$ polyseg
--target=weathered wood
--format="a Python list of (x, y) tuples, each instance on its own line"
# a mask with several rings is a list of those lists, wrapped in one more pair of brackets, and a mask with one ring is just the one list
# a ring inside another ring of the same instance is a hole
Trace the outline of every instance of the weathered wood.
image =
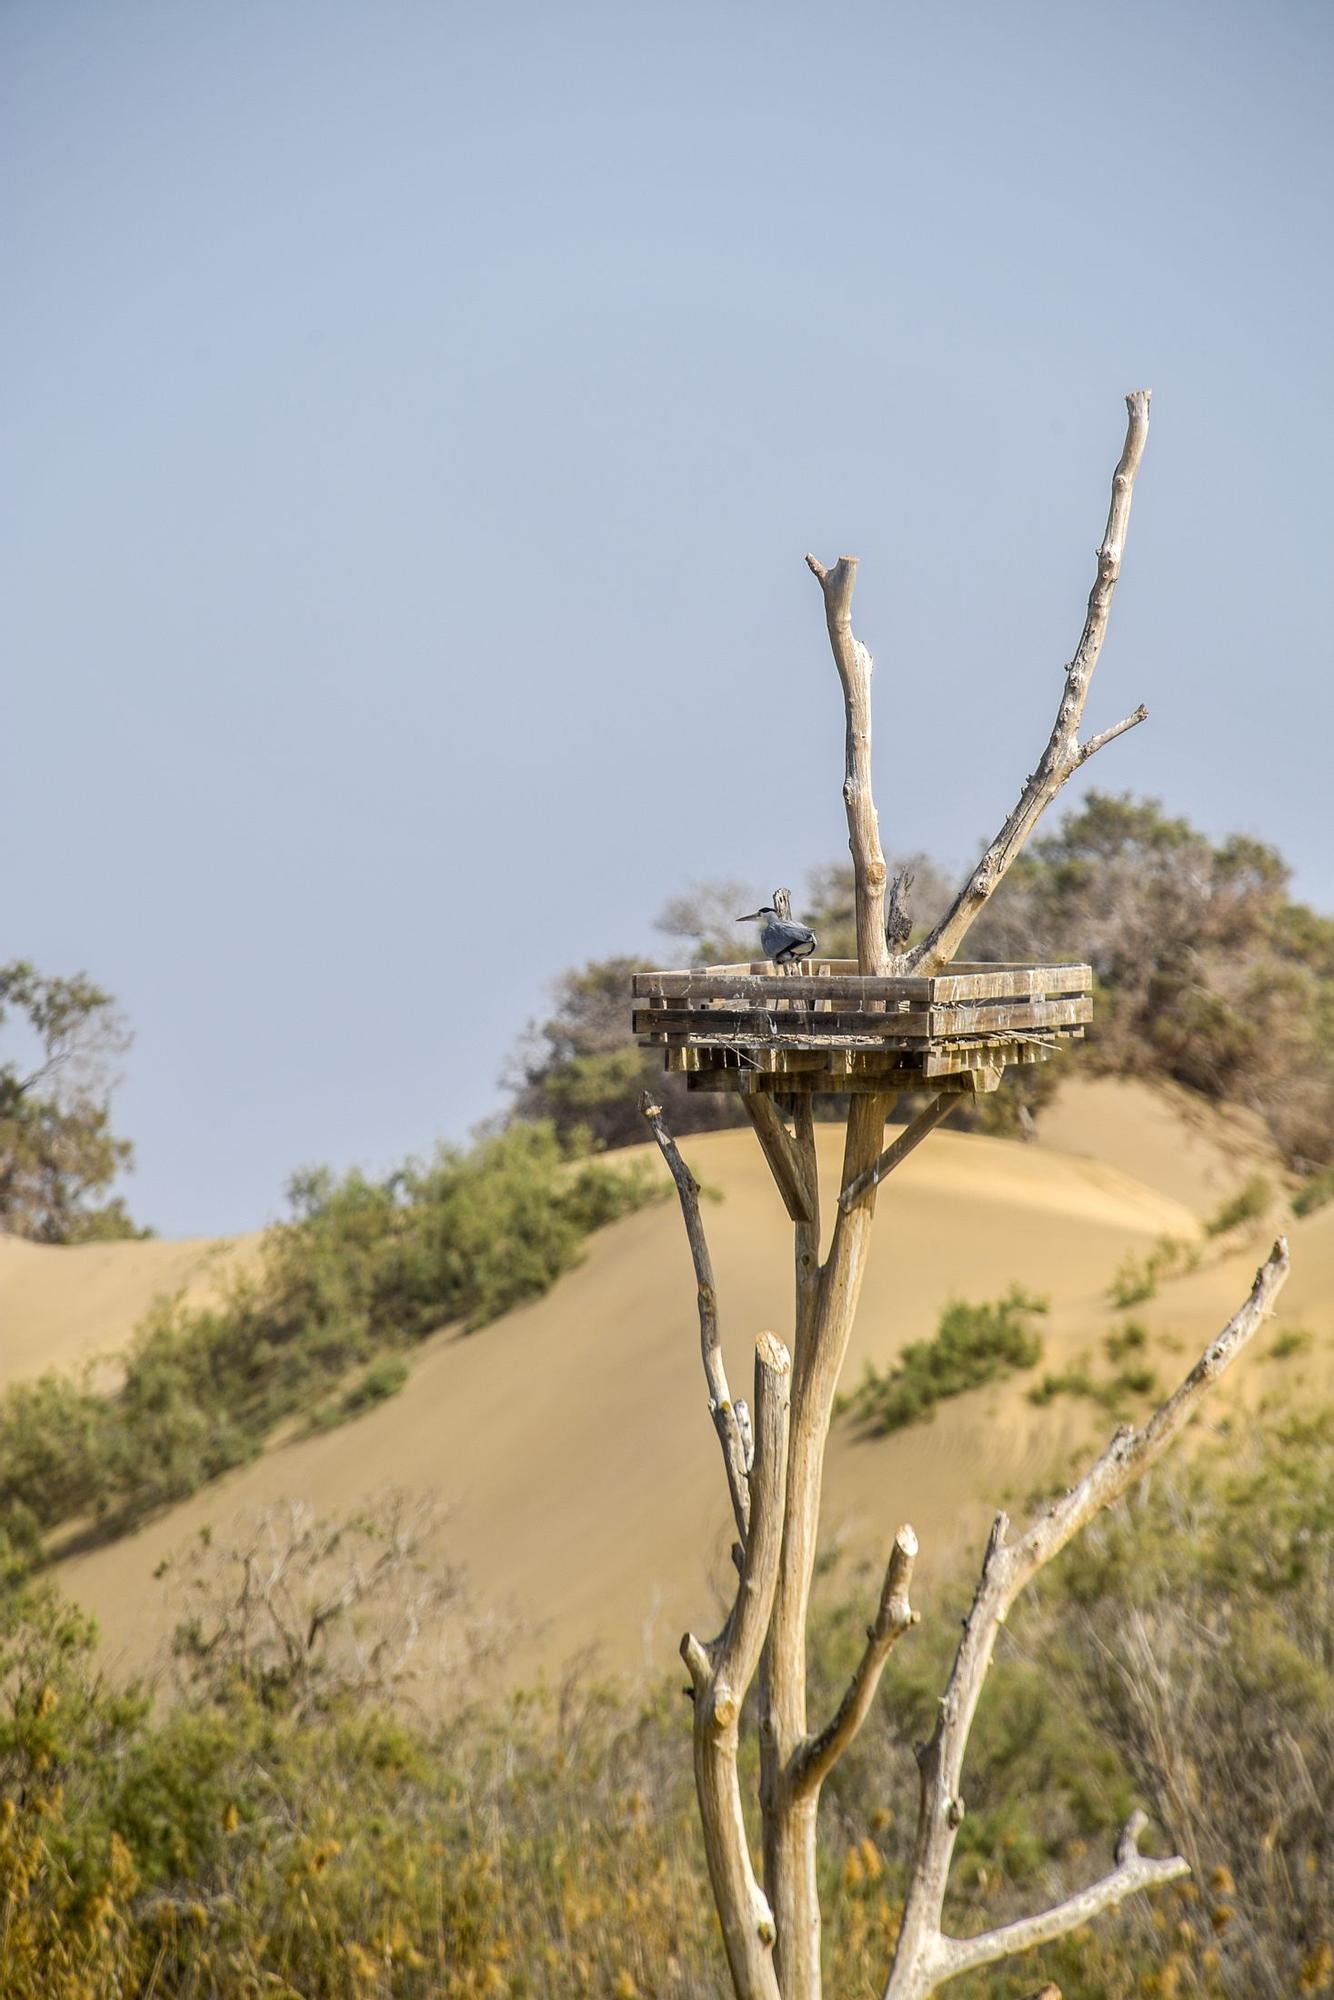
[[(786, 1510), (782, 1551), (761, 1687), (761, 1795), (765, 1848), (765, 1880), (778, 1927), (777, 1960), (783, 2000), (819, 2000), (821, 1918), (815, 1864), (815, 1800), (799, 1785), (794, 1764), (807, 1738), (806, 1645), (807, 1612), (816, 1554), (825, 1451), (832, 1411), (866, 1265), (875, 1194), (851, 1212), (837, 1212), (808, 1335), (798, 1344), (794, 1364)], [(841, 1181), (847, 1184), (878, 1156), (891, 1097), (854, 1097), (847, 1125)]]
[(795, 1223), (810, 1224), (818, 1213), (818, 1198), (794, 1139), (789, 1133), (770, 1096), (750, 1095), (745, 1098), (745, 1107), (790, 1217)]
[(866, 1646), (838, 1708), (828, 1726), (802, 1744), (793, 1759), (793, 1787), (799, 1795), (817, 1794), (826, 1776), (855, 1737), (870, 1710), (888, 1654), (898, 1638), (920, 1621), (910, 1602), (911, 1579), (919, 1544), (910, 1524), (898, 1529), (888, 1562), (876, 1616), (868, 1628)]
[(687, 1167), (674, 1140), (663, 1124), (661, 1108), (647, 1090), (640, 1098), (640, 1107), (676, 1184), (697, 1284), (697, 1302), (702, 1360), (708, 1394), (709, 1412), (719, 1439), (734, 1516), (743, 1546), (749, 1537), (750, 1497), (745, 1448), (741, 1427), (730, 1393), (718, 1327), (716, 1282), (699, 1206), (700, 1187)]
[(829, 640), (843, 691), (845, 711), (845, 776), (843, 790), (854, 870), (854, 898), (859, 970), (866, 974), (886, 974), (894, 967), (885, 932), (886, 865), (882, 849), (872, 784), (871, 654), (852, 632), (851, 609), (859, 559), (843, 555), (830, 570), (808, 554), (806, 561), (822, 589)]
[(745, 1095), (752, 1092), (794, 1095), (851, 1095), (924, 1090), (985, 1093), (996, 1088), (1006, 1067), (1026, 1067), (1049, 1059), (1052, 1052), (1044, 1047), (1018, 1047), (995, 1055), (971, 1056), (966, 1066), (932, 1075), (919, 1065), (877, 1066), (872, 1069), (835, 1069), (824, 1063), (814, 1069), (773, 1068), (767, 1070), (743, 1064), (728, 1067), (698, 1064), (697, 1059), (714, 1051), (666, 1051), (668, 1068), (686, 1075), (688, 1089)]
[[(1063, 996), (1092, 990), (1092, 970), (1083, 963), (1044, 965), (1029, 963), (952, 966), (948, 972), (929, 976), (861, 977), (846, 961), (838, 961), (826, 972), (820, 970), (817, 998), (849, 1001), (859, 1007), (870, 1001), (915, 1005), (954, 1004), (970, 1000)], [(767, 967), (703, 967), (692, 971), (651, 971), (633, 975), (632, 992), (637, 999), (736, 1000), (743, 1005), (806, 997), (796, 981)]]
[(943, 1093), (911, 1121), (870, 1167), (866, 1169), (842, 1190), (839, 1196), (839, 1206), (846, 1211), (862, 1200), (904, 1160), (955, 1107), (952, 1095)]
[(745, 1696), (758, 1666), (771, 1613), (784, 1521), (791, 1372), (788, 1350), (770, 1333), (761, 1333), (756, 1340), (755, 1385), (755, 1452), (752, 1473), (751, 1529), (744, 1552), (735, 1602), (722, 1634), (707, 1647), (688, 1631), (680, 1646), (691, 1675), (694, 1699), (694, 1764), (706, 1857), (736, 2000), (781, 2000), (774, 1958), (775, 1924), (771, 1906), (756, 1879), (745, 1826), (738, 1772), (739, 1727)]
[(1081, 745), (1078, 737), (1091, 678), (1098, 661), (1119, 576), (1134, 486), (1149, 431), (1150, 391), (1141, 389), (1126, 397), (1128, 425), (1121, 455), (1113, 475), (1110, 507), (1080, 641), (1067, 670), (1062, 697), (1048, 742), (1035, 770), (1026, 781), (1018, 803), (941, 920), (907, 956), (904, 970), (934, 972), (950, 964), (968, 931), (1016, 859), (1041, 816), (1072, 774), (1103, 746), (1147, 718), (1145, 706)]
[(858, 1012), (842, 1008), (823, 1012), (799, 1011), (779, 1013), (764, 1007), (727, 1007), (719, 1003), (661, 1003), (651, 1012), (636, 1011), (632, 1017), (634, 1031), (641, 1041), (652, 1044), (667, 1036), (687, 1035), (706, 1040), (715, 1030), (720, 1036), (747, 1033), (778, 1042), (799, 1036), (840, 1037), (912, 1042), (1054, 1029), (1085, 1024), (1093, 1018), (1093, 1000), (1083, 995), (1055, 1000), (1020, 1000), (971, 1006), (939, 1006), (888, 1013)]

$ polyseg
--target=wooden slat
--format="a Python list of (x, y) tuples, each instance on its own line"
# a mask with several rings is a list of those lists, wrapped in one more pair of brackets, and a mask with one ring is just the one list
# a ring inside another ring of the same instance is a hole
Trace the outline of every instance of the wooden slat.
[(649, 1046), (682, 1037), (695, 1041), (741, 1041), (762, 1046), (816, 1040), (845, 1041), (855, 1046), (871, 1039), (890, 1046), (1004, 1034), (1060, 1031), (1092, 1020), (1092, 1003), (1086, 996), (1062, 1001), (1018, 1003), (974, 1008), (940, 1008), (908, 1014), (869, 1014), (842, 1010), (826, 1012), (666, 1008), (632, 1015), (634, 1033)]
[(945, 1004), (1031, 995), (1038, 997), (1090, 992), (1092, 984), (1091, 967), (1080, 964), (1058, 966), (1002, 967), (979, 968), (966, 971), (954, 969), (938, 975), (931, 981), (933, 1001)]
[(847, 1211), (868, 1196), (930, 1133), (954, 1107), (954, 1093), (941, 1092), (916, 1118), (912, 1120), (871, 1166), (845, 1186), (839, 1196), (839, 1206)]
[(959, 1004), (972, 1001), (1051, 997), (1091, 991), (1091, 969), (1086, 965), (989, 967), (964, 970), (957, 968), (929, 978), (916, 976), (872, 978), (808, 963), (799, 975), (782, 975), (766, 965), (756, 969), (746, 965), (635, 974), (631, 985), (638, 998), (734, 1000), (744, 1004), (802, 997), (816, 983), (819, 997), (866, 1004)]

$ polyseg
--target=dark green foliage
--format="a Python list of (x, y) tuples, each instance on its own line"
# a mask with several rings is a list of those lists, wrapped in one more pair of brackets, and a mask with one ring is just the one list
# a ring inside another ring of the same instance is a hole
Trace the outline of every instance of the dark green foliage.
[(1127, 1360), (1127, 1356), (1141, 1356), (1148, 1343), (1147, 1329), (1133, 1320), (1109, 1332), (1104, 1341), (1105, 1354), (1117, 1371), (1109, 1376), (1094, 1376), (1085, 1356), (1060, 1373), (1048, 1373), (1028, 1391), (1029, 1401), (1042, 1408), (1063, 1394), (1088, 1399), (1118, 1418), (1124, 1416), (1130, 1399), (1151, 1394), (1158, 1389), (1157, 1373), (1141, 1359)]
[[(222, 1304), (201, 1310), (168, 1300), (152, 1312), (128, 1351), (123, 1386), (111, 1397), (52, 1375), (0, 1395), (0, 1527), (16, 1549), (31, 1548), (34, 1533), (86, 1520), (118, 1529), (258, 1453), (277, 1424), (302, 1413), (322, 1423), (353, 1415), (394, 1392), (407, 1372), (400, 1352), (449, 1321), (474, 1329), (543, 1293), (577, 1261), (587, 1234), (655, 1197), (660, 1185), (644, 1167), (618, 1170), (595, 1158), (571, 1158), (549, 1126), (518, 1125), (466, 1152), (445, 1148), (428, 1167), (411, 1166), (381, 1182), (308, 1170), (291, 1184), (294, 1219), (271, 1230), (261, 1275), (235, 1282)], [(349, 1388), (345, 1378), (355, 1369), (366, 1370)]]
[(1160, 1281), (1196, 1269), (1199, 1259), (1197, 1247), (1166, 1235), (1158, 1240), (1143, 1261), (1129, 1255), (1122, 1263), (1108, 1289), (1108, 1298), (1117, 1307), (1126, 1308), (1155, 1297)]
[(1149, 1342), (1146, 1328), (1138, 1322), (1130, 1321), (1109, 1333), (1104, 1342), (1105, 1351), (1109, 1360), (1114, 1363), (1124, 1360), (1128, 1354), (1142, 1352)]
[(409, 1378), (410, 1370), (406, 1361), (400, 1356), (385, 1355), (373, 1361), (362, 1377), (344, 1395), (340, 1408), (341, 1414), (350, 1417), (373, 1407), (397, 1394)]
[(1211, 1236), (1219, 1235), (1244, 1224), (1262, 1218), (1268, 1209), (1273, 1198), (1273, 1192), (1269, 1182), (1263, 1175), (1253, 1174), (1244, 1184), (1205, 1224), (1206, 1233)]
[(1309, 1350), (1313, 1343), (1313, 1334), (1307, 1329), (1289, 1329), (1277, 1337), (1267, 1352), (1266, 1358), (1272, 1360), (1283, 1360)]
[(131, 1146), (111, 1132), (107, 1102), (112, 1061), (129, 1046), (129, 1038), (111, 997), (81, 973), (69, 978), (46, 976), (26, 961), (0, 965), (0, 1026), (13, 1050), (0, 1061), (0, 1230), (44, 1242), (67, 1243), (149, 1234), (133, 1225), (120, 1198), (98, 1205), (96, 1200), (131, 1161)]
[(737, 1125), (745, 1121), (737, 1101), (726, 1095), (687, 1092), (685, 1077), (664, 1073), (660, 1050), (639, 1048), (632, 1035), (631, 979), (647, 962), (620, 956), (566, 972), (554, 983), (554, 1010), (545, 1020), (531, 1023), (508, 1074), (513, 1119), (548, 1121), (567, 1142), (581, 1137), (602, 1148), (642, 1143), (648, 1133), (638, 1106), (642, 1091), (650, 1088), (666, 1108), (669, 1127), (676, 1135)]
[(1092, 962), (1096, 985), (1095, 1019), (1082, 1060), (1107, 1072), (1170, 1078), (1209, 1098), (1261, 1107), (1285, 1156), (1305, 1170), (1330, 1163), (1334, 1146), (1334, 921), (1289, 900), (1287, 866), (1272, 848), (1238, 835), (1214, 844), (1185, 820), (1167, 818), (1158, 802), (1093, 793), (1051, 833), (1032, 841), (971, 933), (969, 951), (983, 958), (1078, 958)]
[(1293, 1197), (1292, 1206), (1294, 1212), (1299, 1218), (1313, 1213), (1334, 1199), (1334, 1167), (1310, 1176)]
[(1028, 1294), (1016, 1286), (999, 1302), (973, 1305), (957, 1300), (944, 1310), (934, 1339), (907, 1344), (893, 1369), (883, 1374), (868, 1364), (862, 1383), (846, 1400), (846, 1407), (865, 1429), (879, 1435), (931, 1416), (935, 1403), (1034, 1364), (1041, 1358), (1042, 1342), (1029, 1326), (1030, 1317), (1046, 1312), (1046, 1301)]

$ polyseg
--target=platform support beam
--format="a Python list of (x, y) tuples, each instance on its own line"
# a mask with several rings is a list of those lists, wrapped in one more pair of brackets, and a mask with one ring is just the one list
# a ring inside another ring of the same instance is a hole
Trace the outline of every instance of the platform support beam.
[(797, 1224), (811, 1224), (818, 1215), (818, 1198), (805, 1163), (771, 1096), (748, 1093), (742, 1100), (789, 1216)]
[(858, 1175), (840, 1193), (838, 1206), (846, 1212), (865, 1199), (929, 1134), (956, 1106), (952, 1095), (941, 1094), (910, 1122), (894, 1141), (879, 1156), (873, 1165)]

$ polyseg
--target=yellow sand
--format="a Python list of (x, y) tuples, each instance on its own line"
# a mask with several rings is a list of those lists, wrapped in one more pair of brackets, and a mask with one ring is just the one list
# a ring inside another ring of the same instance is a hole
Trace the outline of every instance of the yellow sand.
[(95, 1243), (73, 1247), (47, 1246), (0, 1234), (0, 1388), (51, 1369), (76, 1373), (86, 1362), (121, 1351), (158, 1296), (181, 1293), (198, 1304), (215, 1295), (228, 1273), (254, 1261), (258, 1237)]
[[(627, 1219), (593, 1238), (585, 1262), (546, 1298), (470, 1338), (446, 1330), (416, 1354), (410, 1384), (391, 1402), (335, 1432), (281, 1447), (118, 1544), (62, 1565), (62, 1582), (100, 1618), (112, 1658), (142, 1666), (163, 1644), (171, 1615), (155, 1570), (205, 1523), (222, 1535), (238, 1514), (287, 1497), (341, 1512), (390, 1485), (438, 1493), (453, 1509), (441, 1546), (467, 1567), (481, 1602), (516, 1614), (523, 1629), (509, 1671), (527, 1677), (588, 1651), (617, 1671), (669, 1662), (686, 1622), (709, 1630), (716, 1617), (729, 1537), (716, 1445), (703, 1403), (692, 1272), (675, 1202)], [(1234, 1131), (1185, 1130), (1171, 1105), (1142, 1120), (1143, 1098), (1099, 1083), (1069, 1093), (1062, 1136), (1116, 1153), (1119, 1165), (1030, 1145), (939, 1133), (911, 1158), (884, 1192), (846, 1380), (931, 1332), (949, 1298), (993, 1299), (1014, 1281), (1050, 1296), (1044, 1367), (1056, 1369), (1099, 1346), (1115, 1315), (1104, 1294), (1116, 1265), (1167, 1235), (1189, 1240), (1243, 1165)], [(1067, 1396), (1040, 1410), (1027, 1401), (1028, 1377), (981, 1389), (941, 1407), (934, 1421), (870, 1443), (839, 1423), (830, 1449), (823, 1534), (856, 1557), (882, 1551), (899, 1520), (911, 1519), (923, 1540), (922, 1601), (929, 1608), (934, 1578), (979, 1540), (996, 1504), (1016, 1506), (1110, 1428), (1105, 1414)], [(734, 1393), (745, 1391), (754, 1332), (790, 1330), (790, 1229), (749, 1130), (692, 1140), (685, 1149), (701, 1179), (725, 1194), (707, 1209)], [(1264, 1244), (1204, 1246), (1205, 1265), (1135, 1312), (1154, 1333), (1153, 1364), (1171, 1381), (1243, 1298)], [(1284, 1324), (1309, 1323), (1320, 1337), (1313, 1352), (1281, 1362), (1247, 1359), (1242, 1390), (1250, 1403), (1282, 1383), (1329, 1387), (1334, 1266), (1334, 1213), (1297, 1225)], [(840, 1138), (831, 1128), (819, 1136), (828, 1214)], [(1135, 1179), (1134, 1131), (1146, 1131), (1146, 1176)], [(119, 1246), (127, 1262), (155, 1246)]]
[(1214, 1214), (1250, 1175), (1259, 1171), (1279, 1190), (1288, 1177), (1259, 1115), (1239, 1108), (1210, 1106), (1181, 1087), (1116, 1079), (1071, 1077), (1064, 1080), (1052, 1105), (1040, 1115), (1040, 1143), (1118, 1167), (1150, 1186), (1170, 1193), (1203, 1219)]

